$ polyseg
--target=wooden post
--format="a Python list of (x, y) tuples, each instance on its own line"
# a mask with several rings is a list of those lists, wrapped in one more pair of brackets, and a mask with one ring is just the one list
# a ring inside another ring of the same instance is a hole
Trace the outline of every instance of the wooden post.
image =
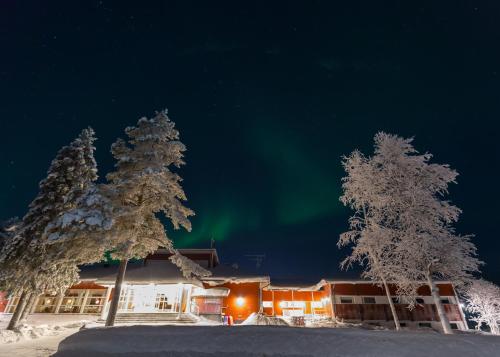
[(13, 301), (14, 302), (16, 298), (17, 297), (11, 294), (8, 299), (7, 305), (6, 306), (5, 311), (7, 314), (13, 305)]
[(58, 314), (63, 300), (65, 295), (64, 293), (60, 293), (57, 298), (56, 305), (54, 312), (56, 314)]
[(270, 290), (272, 291), (272, 316), (276, 316), (275, 313), (275, 305), (274, 290)]
[(259, 281), (259, 292), (258, 296), (259, 304), (259, 310), (258, 312), (262, 314), (263, 312), (262, 294), (262, 285)]
[(182, 303), (184, 295), (184, 288), (182, 283), (181, 282), (179, 289), (180, 289), (180, 293), (178, 293), (178, 314), (177, 319), (180, 319), (182, 314)]
[(109, 299), (111, 294), (112, 288), (111, 286), (107, 286), (107, 288), (104, 301), (103, 300), (103, 304), (100, 317), (101, 320), (104, 320), (106, 316), (107, 311), (106, 310), (108, 306)]
[(79, 313), (82, 314), (84, 311), (90, 292), (90, 290), (88, 289), (86, 289), (85, 293)]
[(186, 290), (185, 296), (186, 305), (184, 311), (186, 313), (190, 313), (191, 311), (190, 306), (191, 308), (191, 295), (192, 287), (191, 285), (187, 285)]
[(331, 300), (332, 310), (332, 314), (335, 318), (335, 319), (337, 318), (336, 309), (336, 301), (335, 288), (335, 284), (331, 284)]
[(310, 310), (312, 316), (314, 317), (315, 315), (313, 306), (314, 298), (314, 293), (311, 289), (311, 295)]
[(37, 305), (38, 305), (40, 298), (41, 295), (37, 295), (35, 301), (32, 306), (31, 309), (30, 314), (31, 314), (35, 313)]

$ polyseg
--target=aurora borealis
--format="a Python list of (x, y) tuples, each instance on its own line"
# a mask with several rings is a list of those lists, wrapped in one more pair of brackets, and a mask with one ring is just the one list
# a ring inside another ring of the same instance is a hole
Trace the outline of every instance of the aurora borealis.
[(414, 137), (416, 148), (433, 153), (437, 162), (448, 163), (460, 173), (459, 184), (452, 188), (450, 198), (465, 211), (457, 230), (463, 233), (473, 233), (482, 259), (490, 263), (483, 268), (485, 278), (500, 282), (500, 266), (494, 264), (499, 247), (494, 211), (500, 198), (498, 182), (498, 119), (500, 115), (500, 29), (497, 25), (498, 4), (494, 2), (456, 4), (452, 1), (426, 2), (412, 5), (396, 2), (380, 5), (373, 2), (340, 4), (331, 1), (251, 2), (150, 1), (147, 5), (127, 1), (41, 2), (2, 1), (0, 19), (7, 30), (1, 32), (0, 105), (1, 140), (0, 219), (23, 215), (58, 148), (70, 142), (82, 128), (91, 125), (97, 133), (97, 156), (101, 180), (114, 164), (108, 148), (127, 126), (135, 124), (138, 118), (167, 107), (187, 147), (186, 165), (181, 171), (190, 206), (196, 212), (191, 233), (173, 232), (167, 224), (168, 233), (180, 247), (207, 247), (211, 238), (215, 238), (223, 262), (249, 265), (244, 254), (266, 254), (263, 268), (277, 276), (325, 277), (339, 274), (338, 262), (346, 254), (335, 247), (339, 234), (346, 229), (349, 212), (338, 200), (343, 174), (339, 158), (357, 148), (369, 154), (374, 133), (381, 130)]

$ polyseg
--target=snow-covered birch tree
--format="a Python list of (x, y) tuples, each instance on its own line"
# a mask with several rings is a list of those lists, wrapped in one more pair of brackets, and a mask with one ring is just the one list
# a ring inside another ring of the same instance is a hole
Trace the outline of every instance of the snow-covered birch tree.
[(482, 279), (480, 279), (472, 282), (465, 291), (465, 297), (467, 305), (466, 308), (472, 315), (471, 320), (477, 324), (476, 329), (480, 330), (483, 324), (487, 325), (490, 329), (491, 333), (496, 335), (500, 335), (500, 287), (492, 283)]
[(453, 226), (458, 221), (461, 210), (446, 199), (449, 184), (456, 183), (457, 172), (445, 164), (431, 163), (432, 155), (428, 153), (419, 154), (412, 144), (413, 139), (406, 139), (393, 135), (378, 133), (375, 138), (375, 165), (387, 168), (391, 200), (388, 206), (390, 212), (388, 222), (398, 233), (398, 240), (394, 251), (400, 266), (396, 279), (399, 283), (416, 291), (420, 281), (426, 281), (430, 289), (444, 332), (451, 335), (452, 331), (436, 285), (436, 280), (449, 280), (456, 286), (461, 286), (473, 278), (472, 274), (479, 271), (480, 262), (477, 258), (475, 245), (471, 241), (472, 235), (458, 235)]
[(188, 218), (195, 213), (183, 205), (186, 196), (181, 185), (182, 178), (170, 169), (184, 165), (183, 156), (186, 148), (179, 139), (179, 132), (175, 129), (175, 125), (168, 117), (166, 111), (161, 111), (151, 119), (141, 118), (135, 127), (126, 127), (127, 142), (119, 138), (112, 146), (111, 152), (117, 161), (115, 171), (107, 175), (109, 183), (107, 189), (108, 195), (117, 213), (114, 218), (115, 222), (112, 229), (114, 249), (113, 256), (121, 260), (115, 285), (115, 289), (105, 326), (113, 326), (117, 311), (119, 298), (128, 260), (132, 258), (142, 258), (153, 252), (159, 247), (164, 247), (175, 253), (172, 242), (167, 236), (163, 225), (155, 214), (162, 213), (170, 221), (175, 229), (183, 228), (190, 232), (192, 226)]
[(341, 262), (341, 268), (348, 268), (357, 262), (364, 266), (363, 276), (372, 280), (377, 283), (381, 282), (386, 293), (394, 321), (396, 330), (400, 330), (400, 324), (388, 283), (393, 261), (386, 259), (392, 245), (392, 236), (391, 231), (382, 225), (383, 219), (382, 210), (378, 209), (380, 205), (380, 199), (383, 194), (383, 189), (380, 185), (381, 178), (373, 164), (372, 160), (356, 150), (348, 156), (343, 158), (342, 164), (347, 174), (343, 179), (343, 195), (339, 198), (343, 204), (350, 207), (354, 210), (354, 214), (349, 220), (350, 230), (342, 234), (338, 242), (338, 248), (353, 245), (351, 254)]
[(59, 289), (64, 290), (76, 280), (78, 270), (74, 261), (67, 261), (55, 260), (47, 253), (58, 249), (58, 247), (47, 247), (45, 230), (52, 222), (69, 210), (74, 208), (79, 197), (86, 192), (91, 184), (97, 177), (97, 169), (93, 154), (94, 150), (93, 143), (95, 139), (93, 130), (89, 128), (82, 131), (78, 138), (69, 145), (62, 148), (50, 165), (46, 178), (40, 182), (38, 195), (30, 205), (28, 213), (24, 216), (21, 224), (14, 237), (4, 245), (0, 254), (0, 280), (7, 284), (10, 292), (21, 294), (16, 310), (9, 324), (8, 329), (15, 328), (24, 309), (31, 296), (47, 290)]
[(412, 145), (412, 139), (406, 139), (381, 132), (375, 135), (375, 154), (369, 158), (362, 157), (369, 167), (371, 178), (366, 178), (354, 189), (359, 191), (358, 195), (372, 194), (372, 199), (365, 210), (375, 218), (371, 221), (379, 228), (391, 233), (385, 238), (384, 249), (378, 256), (384, 257), (382, 267), (387, 262), (386, 276), (397, 285), (400, 294), (413, 295), (421, 284), (426, 281), (430, 289), (445, 333), (452, 333), (451, 328), (436, 285), (436, 279), (444, 279), (452, 281), (457, 286), (471, 279), (481, 263), (476, 256), (476, 249), (469, 235), (463, 236), (456, 234), (453, 225), (458, 219), (461, 210), (445, 199), (450, 183), (456, 183), (457, 172), (446, 165), (431, 163), (432, 154), (419, 154)]

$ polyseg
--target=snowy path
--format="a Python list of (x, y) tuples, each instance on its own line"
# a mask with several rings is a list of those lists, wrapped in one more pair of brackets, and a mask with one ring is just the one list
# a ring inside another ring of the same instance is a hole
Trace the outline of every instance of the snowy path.
[(410, 332), (378, 331), (358, 329), (296, 328), (272, 326), (199, 327), (191, 326), (123, 326), (125, 327), (87, 329), (79, 332), (62, 341), (55, 356), (60, 357), (87, 356), (147, 356), (248, 357), (275, 357), (292, 356), (296, 357), (315, 356), (395, 356), (437, 356), (441, 357), (472, 356), (500, 356), (500, 337), (468, 334), (458, 334), (451, 336), (442, 335), (434, 332)]

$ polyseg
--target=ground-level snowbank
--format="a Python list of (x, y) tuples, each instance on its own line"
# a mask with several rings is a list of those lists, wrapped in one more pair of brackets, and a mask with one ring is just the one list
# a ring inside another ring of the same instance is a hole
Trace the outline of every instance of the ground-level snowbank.
[(403, 332), (366, 330), (362, 329), (298, 328), (275, 326), (239, 326), (235, 327), (219, 326), (129, 326), (123, 327), (86, 329), (68, 337), (60, 343), (58, 351), (54, 356), (61, 357), (86, 356), (94, 354), (100, 356), (202, 356), (206, 357), (217, 356), (229, 357), (286, 356), (388, 356), (437, 356), (441, 357), (472, 356), (498, 356), (500, 349), (500, 337), (468, 334), (444, 335), (433, 332)]
[[(100, 317), (96, 315), (78, 314), (58, 314), (38, 313), (36, 314), (30, 314), (25, 322), (26, 324), (34, 326), (43, 325), (49, 325), (53, 326), (60, 325), (64, 325), (73, 323), (77, 323), (81, 321), (95, 321)], [(0, 313), (0, 329), (5, 329), (13, 314)]]
[(0, 314), (0, 344), (19, 342), (23, 340), (37, 339), (46, 336), (54, 336), (62, 333), (69, 329), (73, 330), (81, 327), (85, 324), (97, 320), (97, 316), (91, 315), (70, 314), (66, 315), (38, 314), (30, 315), (24, 323), (20, 324), (16, 331), (10, 331), (5, 329), (12, 315), (10, 314)]
[(277, 317), (270, 317), (265, 315), (261, 313), (252, 313), (246, 320), (241, 323), (242, 326), (249, 325), (272, 326), (288, 326), (287, 322)]
[(16, 343), (0, 344), (0, 357), (18, 357), (16, 356), (25, 357), (45, 357), (52, 356), (57, 351), (60, 341), (66, 337), (78, 331), (78, 329), (68, 329), (55, 336), (46, 336), (36, 339), (32, 339), (22, 340)]

